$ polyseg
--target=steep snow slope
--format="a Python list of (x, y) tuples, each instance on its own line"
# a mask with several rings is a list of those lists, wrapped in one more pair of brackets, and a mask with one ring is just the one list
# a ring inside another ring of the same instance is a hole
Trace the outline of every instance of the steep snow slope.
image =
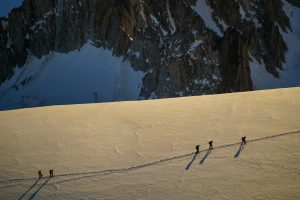
[[(48, 107), (0, 112), (0, 199), (147, 199), (285, 199), (299, 200), (300, 196), (299, 188), (300, 184), (300, 88), (286, 89), (208, 96), (149, 101)], [(40, 168), (46, 177), (49, 169), (54, 169), (56, 177), (49, 179), (45, 178), (37, 182), (36, 175)], [(250, 142), (239, 152), (239, 140), (245, 134)], [(206, 157), (207, 142), (213, 138), (215, 149)], [(200, 144), (201, 152), (197, 157), (193, 157), (194, 145)]]
[(134, 71), (128, 62), (123, 62), (123, 58), (112, 56), (111, 51), (97, 48), (88, 43), (80, 49), (66, 54), (54, 52), (39, 59), (33, 56), (28, 59), (27, 63), (24, 67), (15, 69), (16, 73), (12, 78), (3, 83), (0, 89), (0, 109), (11, 109), (23, 107), (28, 107), (61, 104), (72, 104), (98, 102), (106, 102), (122, 100), (137, 100), (139, 96), (143, 73)]
[(300, 61), (299, 57), (300, 53), (300, 8), (295, 7), (290, 4), (286, 1), (283, 1), (284, 5), (284, 10), (289, 18), (291, 23), (291, 29), (286, 32), (282, 31), (281, 32), (287, 45), (289, 50), (286, 54), (286, 61), (283, 66), (283, 70), (280, 73), (280, 77), (276, 78), (266, 71), (264, 65), (253, 58), (250, 63), (252, 80), (256, 89), (265, 89), (285, 87), (291, 87), (300, 85)]
[(1, 2), (0, 11), (0, 16), (7, 16), (10, 11), (14, 8), (18, 7), (22, 4), (23, 0), (12, 0), (8, 1), (1, 1), (0, 4)]

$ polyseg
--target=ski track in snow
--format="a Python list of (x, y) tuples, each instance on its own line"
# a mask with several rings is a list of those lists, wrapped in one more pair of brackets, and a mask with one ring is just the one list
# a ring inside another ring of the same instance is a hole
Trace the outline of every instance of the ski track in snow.
[[(61, 184), (67, 182), (98, 176), (104, 176), (112, 174), (123, 173), (125, 173), (145, 168), (160, 165), (174, 161), (180, 161), (181, 159), (185, 159), (190, 157), (190, 156), (194, 155), (194, 152), (190, 153), (189, 153), (168, 158), (163, 159), (161, 160), (130, 167), (126, 168), (115, 169), (111, 169), (99, 171), (83, 172), (65, 174), (61, 174), (55, 175), (53, 179), (68, 177), (72, 177), (72, 178), (54, 181), (52, 181), (49, 185), (55, 186), (55, 184)], [(4, 180), (0, 181), (0, 189), (18, 186), (27, 184), (25, 182), (37, 180), (36, 178), (25, 178), (23, 179), (18, 179)], [(271, 139), (279, 137), (292, 135), (300, 133), (300, 130), (296, 131), (288, 132), (277, 134), (271, 135), (259, 138), (247, 140), (247, 144), (253, 142), (254, 142)], [(240, 142), (235, 143), (227, 144), (216, 147), (212, 150), (219, 149), (230, 147), (237, 145), (240, 145)], [(204, 149), (200, 151), (199, 152), (199, 153), (203, 152), (207, 152), (208, 149)], [(39, 180), (45, 180), (49, 179), (50, 180), (47, 176)]]

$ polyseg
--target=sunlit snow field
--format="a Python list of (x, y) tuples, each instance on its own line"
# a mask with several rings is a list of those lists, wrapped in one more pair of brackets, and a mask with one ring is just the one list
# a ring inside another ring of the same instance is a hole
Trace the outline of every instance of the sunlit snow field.
[[(269, 199), (296, 200), (300, 199), (300, 88), (292, 88), (264, 91), (160, 100), (82, 105), (56, 106), (0, 112), (0, 199), (173, 199)], [(246, 136), (249, 141), (243, 150), (239, 149), (241, 136)], [(214, 140), (214, 149), (207, 155), (208, 140)], [(196, 144), (200, 144), (201, 153), (194, 157)], [(49, 180), (47, 172), (54, 168), (54, 177)], [(38, 170), (42, 170), (45, 177), (38, 181)]]

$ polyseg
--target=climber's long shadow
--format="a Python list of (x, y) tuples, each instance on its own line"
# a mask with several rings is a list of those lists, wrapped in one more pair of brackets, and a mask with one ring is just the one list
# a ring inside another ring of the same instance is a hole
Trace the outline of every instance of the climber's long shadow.
[(234, 158), (238, 158), (242, 150), (243, 150), (245, 145), (241, 145), (238, 150), (234, 156)]
[(47, 184), (50, 179), (50, 178), (51, 177), (47, 178), (45, 182), (30, 196), (29, 199), (30, 200), (34, 199), (34, 198), (43, 187)]
[(204, 163), (207, 158), (211, 152), (212, 149), (208, 149), (205, 155), (199, 163), (199, 164), (204, 165)]
[(19, 197), (18, 200), (20, 200), (31, 190), (36, 186), (39, 181), (39, 180), (40, 179), (36, 180), (32, 186)]
[(188, 164), (185, 169), (185, 170), (189, 170), (191, 166), (195, 160), (198, 154), (195, 153), (192, 159)]

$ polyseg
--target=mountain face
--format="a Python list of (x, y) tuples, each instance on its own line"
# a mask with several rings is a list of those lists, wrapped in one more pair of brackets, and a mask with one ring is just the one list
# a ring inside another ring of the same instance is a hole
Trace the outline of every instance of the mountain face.
[[(25, 0), (21, 7), (12, 10), (7, 18), (0, 17), (0, 109), (59, 104), (98, 102), (108, 101), (159, 98), (246, 91), (257, 89), (300, 85), (299, 61), (300, 37), (299, 23), (300, 17), (299, 0), (293, 0), (171, 0), (157, 1), (141, 0), (46, 0), (42, 1)], [(71, 98), (61, 98), (66, 96)]]

